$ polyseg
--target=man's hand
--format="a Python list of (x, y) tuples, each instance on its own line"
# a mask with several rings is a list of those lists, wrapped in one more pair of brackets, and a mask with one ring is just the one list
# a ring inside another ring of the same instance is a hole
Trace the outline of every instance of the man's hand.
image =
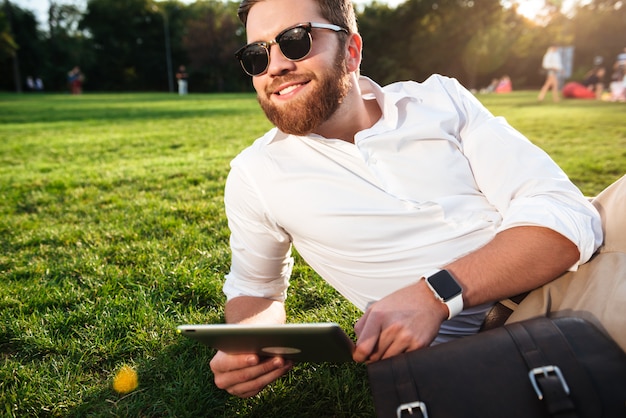
[(259, 356), (252, 354), (246, 354), (230, 355), (219, 350), (209, 364), (214, 374), (215, 385), (231, 394), (243, 398), (251, 397), (257, 394), (268, 385), (289, 371), (292, 367), (292, 363), (285, 360), (279, 357), (274, 357), (266, 359), (260, 359)]
[[(278, 357), (262, 358), (254, 354), (246, 354), (232, 355), (218, 351), (211, 361), (210, 366), (213, 372), (216, 386), (236, 396), (243, 398), (251, 397), (257, 394), (268, 385), (289, 371), (292, 367), (292, 363)], [(282, 302), (256, 297), (241, 296), (227, 301), (225, 308), (226, 323), (271, 324), (285, 323), (285, 310)]]
[(423, 279), (416, 283), (391, 294), (370, 306), (362, 317), (355, 323), (355, 331), (358, 338), (356, 348), (353, 357), (356, 362), (371, 362), (383, 359), (405, 352), (428, 346), (435, 338), (442, 323), (448, 317), (448, 309), (442, 302), (436, 299), (432, 292), (427, 286)]

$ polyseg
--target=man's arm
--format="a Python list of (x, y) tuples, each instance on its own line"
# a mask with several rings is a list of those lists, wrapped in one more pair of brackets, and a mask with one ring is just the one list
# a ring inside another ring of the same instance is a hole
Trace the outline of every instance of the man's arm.
[[(256, 395), (265, 387), (286, 373), (291, 369), (292, 364), (279, 357), (275, 357), (267, 359), (261, 359), (258, 355), (250, 354), (230, 355), (219, 350), (209, 364), (214, 374), (216, 386), (227, 391), (231, 394), (244, 398)], [(284, 323), (286, 317), (283, 303), (267, 299), (254, 297), (239, 297), (229, 300), (225, 307), (226, 323)]]
[(243, 296), (234, 298), (228, 301), (225, 306), (225, 317), (227, 323), (254, 323), (277, 324), (285, 323), (286, 319), (285, 309), (283, 303), (268, 299), (255, 297)]
[[(244, 151), (231, 162), (231, 169), (226, 182), (224, 202), (231, 236), (230, 240), (232, 256), (231, 268), (224, 285), (224, 292), (229, 299), (225, 306), (225, 318), (227, 323), (252, 323), (279, 324), (287, 321), (283, 303), (274, 299), (284, 298), (293, 263), (291, 255), (291, 242), (288, 235), (281, 228), (269, 221), (273, 217), (264, 212), (265, 205), (259, 194), (259, 188), (247, 168), (256, 164), (254, 151)], [(216, 386), (236, 396), (244, 398), (256, 395), (265, 387), (289, 371), (292, 364), (278, 357), (264, 358), (252, 354), (230, 355), (219, 350), (210, 362)], [(249, 292), (245, 285), (254, 282), (255, 293), (267, 297), (238, 296)]]
[[(577, 246), (559, 233), (543, 227), (526, 226), (512, 228), (501, 232), (487, 245), (445, 266), (457, 279), (463, 288), (464, 308), (512, 296), (538, 287), (554, 279), (578, 261), (579, 253)], [(414, 284), (391, 294), (371, 306), (354, 327), (359, 340), (353, 357), (357, 361), (375, 361), (427, 346), (434, 340), (441, 324), (448, 316), (447, 307), (435, 297), (422, 279)]]
[(562, 235), (548, 228), (529, 226), (508, 229), (497, 234), (491, 242), (478, 250), (453, 262), (446, 267), (457, 279), (463, 288), (464, 307), (469, 307), (510, 297), (536, 288), (554, 279), (578, 262), (580, 255), (577, 246)]

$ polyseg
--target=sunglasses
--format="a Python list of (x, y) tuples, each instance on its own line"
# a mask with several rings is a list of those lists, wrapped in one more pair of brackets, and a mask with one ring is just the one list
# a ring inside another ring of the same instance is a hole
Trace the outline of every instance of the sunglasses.
[(291, 61), (299, 61), (303, 59), (310, 53), (312, 46), (312, 41), (311, 32), (313, 28), (325, 29), (337, 32), (342, 32), (349, 33), (347, 29), (332, 24), (308, 22), (296, 25), (288, 28), (279, 33), (273, 41), (266, 42), (264, 41), (254, 42), (247, 45), (238, 50), (235, 54), (245, 72), (251, 76), (258, 76), (263, 74), (267, 71), (270, 61), (270, 49), (273, 44), (278, 44), (281, 52), (284, 57)]

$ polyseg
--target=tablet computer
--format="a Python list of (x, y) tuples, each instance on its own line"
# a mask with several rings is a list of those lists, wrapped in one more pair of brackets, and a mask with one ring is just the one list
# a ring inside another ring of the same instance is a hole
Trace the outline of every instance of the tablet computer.
[(300, 324), (262, 325), (256, 324), (222, 324), (182, 325), (177, 327), (178, 332), (185, 336), (198, 341), (210, 347), (232, 354), (254, 353), (264, 357), (271, 356), (279, 356), (297, 362), (329, 362), (338, 363), (352, 361), (352, 353), (354, 349), (354, 343), (337, 323), (306, 323)]

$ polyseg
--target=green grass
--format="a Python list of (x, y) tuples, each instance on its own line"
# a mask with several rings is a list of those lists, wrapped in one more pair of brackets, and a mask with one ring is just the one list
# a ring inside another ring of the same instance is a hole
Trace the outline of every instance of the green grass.
[[(364, 365), (302, 365), (253, 399), (239, 400), (215, 388), (209, 366), (212, 351), (173, 332), (180, 323), (223, 322), (221, 285), (229, 267), (228, 231), (222, 205), (224, 182), (232, 157), (270, 127), (252, 95), (191, 95), (183, 98), (166, 94), (20, 95), (0, 95), (0, 416), (79, 417), (236, 417), (369, 417), (374, 415)], [(509, 95), (479, 96), (495, 114), (504, 116), (533, 141), (548, 151), (587, 195), (594, 195), (626, 172), (626, 105), (588, 101), (536, 102), (536, 92), (516, 92)], [(297, 259), (287, 307), (290, 321), (337, 321), (348, 331), (359, 313)], [(138, 369), (140, 388), (124, 397), (111, 389), (112, 376), (125, 363)]]

